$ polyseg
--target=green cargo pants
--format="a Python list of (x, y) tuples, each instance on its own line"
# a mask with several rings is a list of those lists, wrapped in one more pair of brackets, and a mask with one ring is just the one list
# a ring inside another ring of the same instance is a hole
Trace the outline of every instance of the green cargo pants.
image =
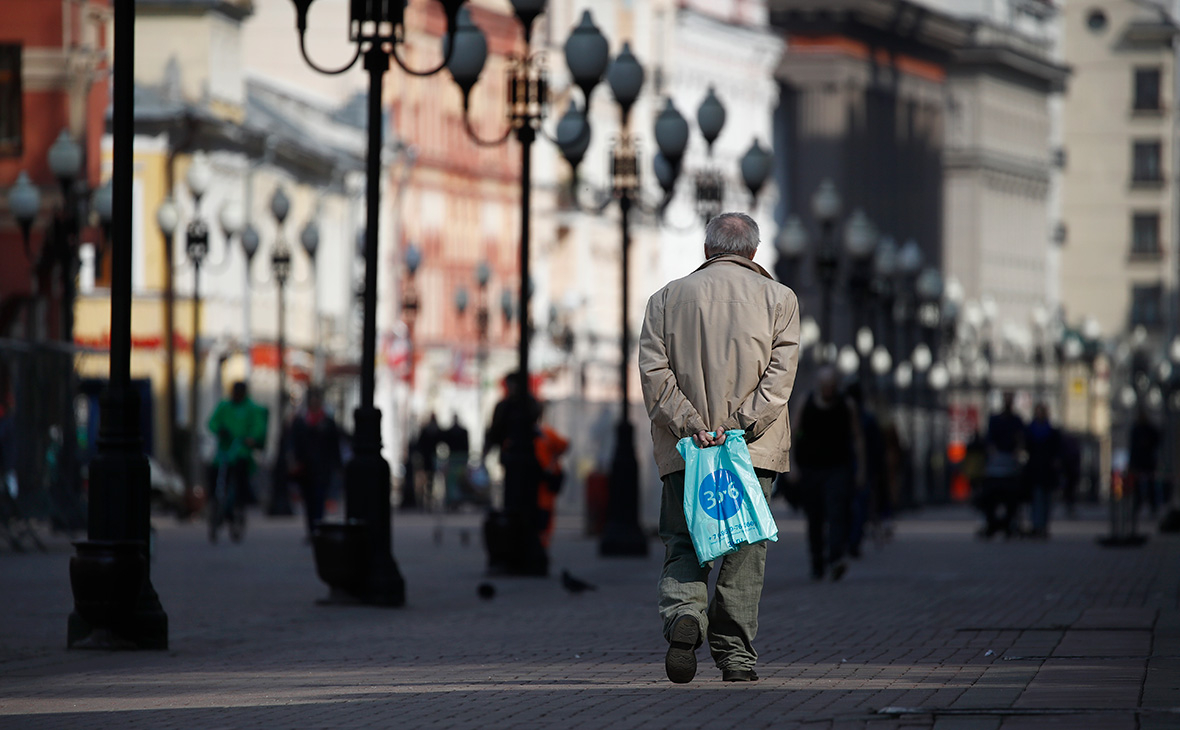
[[(659, 608), (665, 639), (670, 641), (671, 628), (676, 619), (683, 615), (693, 616), (699, 622), (702, 636), (707, 638), (711, 654), (719, 669), (752, 669), (758, 657), (752, 645), (758, 629), (758, 612), (764, 577), (767, 542), (742, 545), (740, 549), (717, 560), (720, 566), (713, 597), (709, 601), (707, 583), (713, 562), (700, 566), (688, 529), (683, 509), (685, 471), (678, 471), (664, 476), (659, 532), (667, 550), (659, 586)], [(775, 474), (758, 469), (757, 473), (764, 494), (769, 502), (771, 487)]]

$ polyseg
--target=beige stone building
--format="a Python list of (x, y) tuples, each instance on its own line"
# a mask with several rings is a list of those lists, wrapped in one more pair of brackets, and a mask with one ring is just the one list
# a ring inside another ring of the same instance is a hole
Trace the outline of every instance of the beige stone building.
[(1176, 231), (1175, 140), (1175, 53), (1172, 46), (1179, 27), (1161, 5), (1141, 0), (1101, 0), (1065, 4), (1063, 24), (1065, 57), (1074, 75), (1063, 104), (1065, 165), (1063, 184), (1063, 216), (1067, 229), (1062, 261), (1062, 301), (1069, 322), (1093, 315), (1099, 323), (1104, 337), (1111, 338), (1142, 324), (1150, 333), (1162, 334), (1171, 319), (1168, 292), (1175, 288)]

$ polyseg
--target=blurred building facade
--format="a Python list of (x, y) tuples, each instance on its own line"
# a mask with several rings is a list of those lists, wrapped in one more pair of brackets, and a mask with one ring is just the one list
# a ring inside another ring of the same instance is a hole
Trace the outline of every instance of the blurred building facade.
[(1066, 251), (1062, 271), (1063, 304), (1072, 316), (1094, 315), (1105, 336), (1115, 336), (1140, 326), (1157, 335), (1174, 319), (1169, 303), (1176, 286), (1174, 259), (1177, 253), (1175, 163), (1176, 144), (1175, 41), (1180, 28), (1163, 4), (1128, 0), (1065, 5), (1065, 59), (1074, 70), (1074, 80), (1064, 101)]
[[(253, 397), (273, 414), (266, 460), (273, 458), (280, 431), (275, 414), (279, 407), (277, 338), (280, 316), (286, 331), (287, 391), (299, 391), (297, 384), (341, 372), (345, 377), (337, 399), (346, 401), (356, 372), (348, 340), (355, 314), (354, 245), (359, 218), (357, 174), (363, 169), (364, 118), (280, 82), (251, 77), (242, 64), (242, 24), (254, 11), (251, 1), (137, 2), (136, 115), (133, 246), (132, 376), (149, 381), (154, 431), (149, 450), (162, 462), (200, 478), (192, 459), (209, 459), (213, 447), (204, 427), (210, 412), (236, 379), (250, 380)], [(104, 267), (90, 276), (84, 269), (77, 309), (76, 339), (91, 350), (77, 365), (82, 378), (105, 379), (110, 305)], [(186, 229), (198, 217), (208, 227), (208, 248), (200, 273), (200, 333), (194, 333), (194, 264), (188, 253)], [(280, 237), (288, 247), (292, 263), (284, 310), (279, 311), (271, 258)], [(157, 220), (162, 204), (170, 197), (179, 213), (170, 250)], [(211, 173), (198, 209), (188, 173), (198, 157)], [(281, 186), (290, 200), (290, 213), (281, 229), (270, 211), (271, 198)], [(247, 259), (238, 225), (252, 228), (261, 244), (252, 260)], [(315, 226), (319, 238), (314, 261), (301, 244), (306, 227)], [(103, 175), (110, 173), (110, 136), (103, 142)], [(197, 382), (194, 390), (193, 338), (198, 343)]]
[[(14, 442), (0, 445), (9, 463), (2, 464), (7, 487), (39, 502), (36, 515), (53, 517), (55, 525), (76, 527), (83, 517), (76, 474), (76, 440), (72, 429), (74, 372), (72, 276), (83, 251), (92, 255), (102, 241), (88, 202), (100, 183), (103, 113), (107, 105), (112, 23), (111, 8), (107, 0), (14, 0), (5, 4), (0, 39), (0, 261), (0, 418), (11, 419)], [(80, 154), (80, 170), (70, 183), (78, 208), (70, 212), (77, 227), (68, 231), (64, 192), (50, 167), (49, 150), (63, 133), (73, 140)], [(39, 203), (30, 227), (28, 247), (13, 214), (14, 191), (23, 173), (39, 194)]]
[(1127, 0), (1105, 0), (1086, 4), (1066, 3), (1064, 10), (1064, 50), (1074, 77), (1064, 101), (1064, 188), (1063, 209), (1066, 237), (1062, 263), (1062, 305), (1072, 324), (1088, 320), (1089, 337), (1100, 345), (1070, 367), (1070, 394), (1087, 398), (1071, 415), (1102, 437), (1104, 474), (1124, 467), (1129, 426), (1138, 408), (1163, 415), (1166, 433), (1161, 472), (1174, 484), (1180, 473), (1177, 469), (1175, 388), (1167, 370), (1180, 364), (1180, 354), (1167, 345), (1178, 332), (1177, 301), (1180, 236), (1178, 169), (1177, 39), (1180, 35), (1174, 3)]
[[(817, 238), (809, 199), (823, 178), (832, 178), (843, 200), (842, 225), (854, 209), (863, 209), (881, 235), (892, 237), (899, 246), (912, 238), (924, 253), (924, 264), (939, 268), (948, 287), (957, 290), (959, 311), (985, 312), (967, 333), (996, 356), (1012, 354), (1013, 365), (989, 374), (998, 386), (1032, 387), (1033, 311), (1054, 309), (1059, 208), (1055, 148), (1059, 120), (1055, 105), (1069, 72), (1058, 60), (1058, 16), (1051, 3), (1016, 0), (999, 4), (954, 0), (911, 2), (784, 0), (772, 3), (772, 21), (786, 32), (789, 47), (778, 75), (784, 91), (778, 119), (781, 174), (787, 193), (778, 216), (798, 215)], [(795, 277), (816, 312), (815, 240), (801, 266), (780, 275)], [(852, 343), (852, 322), (835, 317), (833, 338), (839, 345)], [(835, 309), (850, 312), (852, 288), (837, 289)], [(910, 352), (892, 352), (894, 362), (909, 358)]]

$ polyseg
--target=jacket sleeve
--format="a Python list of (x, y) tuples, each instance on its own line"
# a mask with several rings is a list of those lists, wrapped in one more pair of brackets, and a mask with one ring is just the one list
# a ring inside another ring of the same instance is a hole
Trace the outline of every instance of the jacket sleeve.
[(214, 409), (207, 423), (207, 427), (208, 431), (215, 435), (220, 436), (220, 430), (223, 425), (223, 415), (224, 411), (223, 404), (219, 403)]
[(721, 423), (723, 430), (739, 429), (744, 430), (748, 441), (756, 440), (785, 412), (793, 387), (798, 365), (800, 328), (797, 299), (792, 292), (784, 303), (776, 307), (776, 312), (770, 361), (755, 388), (732, 414)]
[(709, 428), (702, 417), (680, 389), (670, 363), (663, 335), (664, 305), (661, 292), (649, 299), (641, 332), (638, 356), (643, 396), (649, 417), (655, 426), (667, 429), (679, 439)]

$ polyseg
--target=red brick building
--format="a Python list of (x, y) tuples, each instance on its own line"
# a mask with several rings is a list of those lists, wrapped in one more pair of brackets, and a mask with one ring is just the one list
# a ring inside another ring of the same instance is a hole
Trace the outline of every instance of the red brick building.
[[(100, 148), (108, 102), (112, 15), (109, 0), (5, 0), (0, 35), (0, 262), (0, 337), (28, 335), (56, 338), (60, 333), (56, 312), (59, 290), (51, 285), (54, 277), (48, 262), (39, 268), (36, 294), (33, 287), (33, 267), (40, 257), (50, 220), (61, 201), (60, 189), (48, 166), (48, 151), (63, 130), (68, 131), (83, 150), (83, 174), (88, 191), (100, 184), (101, 159)], [(32, 226), (30, 253), (25, 253), (21, 234), (9, 208), (9, 192), (23, 170), (41, 193), (41, 208)], [(35, 313), (34, 332), (27, 333), (29, 302), (41, 302)], [(96, 241), (96, 230), (83, 230), (82, 241)]]

